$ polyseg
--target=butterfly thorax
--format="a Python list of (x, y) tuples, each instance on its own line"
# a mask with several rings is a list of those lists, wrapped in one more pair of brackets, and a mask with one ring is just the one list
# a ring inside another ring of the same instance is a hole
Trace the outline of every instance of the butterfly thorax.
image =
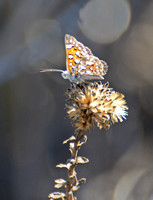
[(61, 73), (63, 74), (61, 74), (64, 79), (68, 79), (70, 82), (79, 83), (84, 81), (82, 77), (81, 79), (81, 76), (77, 75), (76, 77), (76, 74), (72, 73), (70, 73), (66, 70)]

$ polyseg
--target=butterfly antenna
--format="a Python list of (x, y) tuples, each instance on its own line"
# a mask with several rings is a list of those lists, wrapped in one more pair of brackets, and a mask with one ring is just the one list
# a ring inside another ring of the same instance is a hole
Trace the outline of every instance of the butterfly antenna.
[(63, 70), (57, 69), (40, 69), (40, 72), (63, 72)]

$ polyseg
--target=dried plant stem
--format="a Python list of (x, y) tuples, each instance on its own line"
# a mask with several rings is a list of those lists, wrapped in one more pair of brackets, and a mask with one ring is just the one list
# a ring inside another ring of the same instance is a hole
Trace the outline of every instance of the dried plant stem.
[(81, 146), (87, 141), (87, 136), (83, 134), (85, 133), (82, 131), (80, 131), (76, 133), (76, 136), (72, 136), (67, 140), (66, 140), (62, 143), (65, 144), (69, 142), (69, 149), (71, 154), (71, 158), (67, 160), (66, 164), (60, 164), (55, 167), (63, 168), (67, 168), (68, 172), (68, 180), (66, 181), (63, 179), (59, 179), (55, 180), (56, 186), (55, 184), (55, 188), (61, 188), (63, 185), (66, 189), (66, 190), (65, 194), (60, 192), (55, 192), (50, 194), (49, 197), (49, 198), (54, 199), (73, 200), (77, 200), (78, 199), (74, 196), (74, 192), (78, 190), (81, 184), (85, 183), (87, 179), (83, 178), (79, 180), (78, 181), (77, 174), (75, 169), (78, 163), (79, 164), (84, 164), (89, 162), (89, 160), (88, 159), (84, 157), (78, 156), (78, 152)]
[(74, 200), (77, 198), (73, 196), (73, 187), (79, 185), (79, 182), (76, 175), (77, 174), (75, 170), (75, 168), (77, 164), (77, 160), (78, 150), (80, 149), (80, 145), (79, 145), (81, 140), (83, 136), (83, 133), (81, 132), (77, 134), (76, 139), (73, 144), (72, 142), (71, 145), (74, 144), (74, 147), (70, 149), (71, 155), (71, 159), (73, 162), (73, 163), (70, 167), (68, 171), (68, 182), (66, 186), (66, 199), (69, 200)]

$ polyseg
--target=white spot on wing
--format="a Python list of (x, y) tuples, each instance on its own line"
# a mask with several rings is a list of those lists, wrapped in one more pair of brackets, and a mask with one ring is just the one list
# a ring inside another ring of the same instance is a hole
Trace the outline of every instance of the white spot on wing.
[(91, 56), (90, 61), (93, 61), (94, 59), (94, 57), (92, 57)]
[(77, 64), (81, 61), (79, 59), (75, 59), (75, 63)]
[(73, 59), (73, 55), (71, 54), (69, 54), (68, 57), (69, 59)]
[(69, 49), (73, 48), (72, 47), (72, 45), (70, 44), (66, 44), (66, 48)]
[(94, 62), (86, 61), (86, 65), (92, 65), (93, 63)]
[(79, 52), (78, 50), (75, 54), (75, 55), (79, 56)]
[(81, 70), (87, 69), (86, 68), (86, 67), (82, 65), (80, 66)]
[(80, 50), (82, 50), (82, 47), (80, 46), (77, 48)]
[(87, 74), (91, 74), (91, 71), (89, 70), (86, 71)]
[(80, 53), (84, 56), (86, 53), (87, 52), (83, 51)]

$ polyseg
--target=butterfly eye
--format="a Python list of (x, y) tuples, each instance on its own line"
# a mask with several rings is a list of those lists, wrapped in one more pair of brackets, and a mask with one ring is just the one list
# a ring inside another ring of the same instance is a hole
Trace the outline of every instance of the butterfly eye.
[(64, 79), (68, 79), (68, 75), (67, 71), (65, 71), (61, 74)]

